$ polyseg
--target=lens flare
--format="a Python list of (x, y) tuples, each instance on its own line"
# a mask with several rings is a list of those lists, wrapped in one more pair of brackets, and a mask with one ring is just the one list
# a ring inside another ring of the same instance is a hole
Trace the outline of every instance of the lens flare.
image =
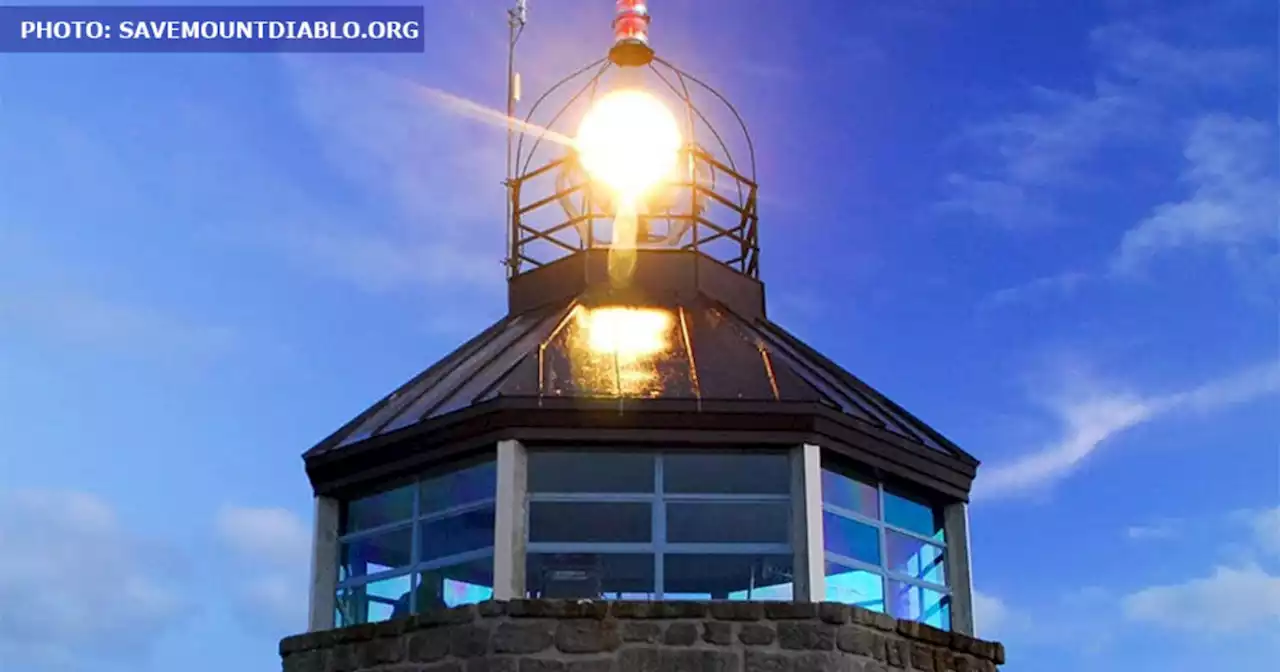
[(619, 307), (596, 308), (584, 312), (582, 316), (588, 347), (593, 353), (614, 355), (624, 362), (633, 362), (664, 353), (670, 348), (668, 337), (673, 319), (669, 311), (649, 308)]
[(652, 94), (636, 89), (623, 89), (606, 95), (594, 103), (582, 120), (575, 142), (582, 166), (589, 175), (614, 191), (618, 200), (633, 207), (645, 193), (668, 177), (676, 166), (682, 140), (677, 122), (668, 108)]

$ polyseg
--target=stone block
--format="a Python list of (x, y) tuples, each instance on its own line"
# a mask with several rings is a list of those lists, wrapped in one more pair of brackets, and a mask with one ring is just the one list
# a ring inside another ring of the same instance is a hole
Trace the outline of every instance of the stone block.
[(776, 635), (774, 628), (771, 624), (761, 623), (744, 623), (741, 627), (738, 637), (743, 644), (750, 646), (766, 646), (770, 645), (775, 641)]
[(744, 672), (804, 672), (795, 669), (795, 659), (790, 655), (785, 653), (754, 650), (749, 650), (745, 653), (744, 662)]
[(698, 628), (697, 624), (690, 622), (677, 622), (669, 625), (666, 630), (662, 643), (673, 646), (691, 646), (698, 638)]
[(565, 672), (613, 672), (615, 667), (615, 661), (612, 657), (606, 658), (583, 660), (573, 660), (568, 662), (565, 668)]
[(910, 658), (911, 669), (919, 670), (923, 672), (935, 672), (935, 660), (932, 648), (926, 644), (918, 642), (913, 642), (910, 646), (911, 653)]
[(898, 621), (889, 615), (857, 607), (850, 606), (850, 621), (856, 624), (871, 627), (888, 632), (894, 632), (897, 628)]
[(774, 620), (789, 620), (812, 619), (817, 617), (817, 604), (808, 602), (764, 602), (764, 609), (765, 617)]
[(487, 657), (468, 659), (465, 663), (465, 668), (466, 672), (518, 672), (518, 661), (515, 657), (501, 656), (487, 656)]
[(506, 615), (508, 603), (503, 601), (487, 600), (476, 605), (476, 610), (478, 615), (483, 618), (494, 618)]
[(405, 653), (404, 648), (405, 640), (400, 637), (384, 637), (357, 644), (357, 657), (362, 667), (373, 667), (398, 663), (403, 661)]
[(711, 621), (702, 622), (703, 634), (703, 640), (708, 643), (723, 646), (727, 646), (733, 644), (733, 624), (729, 622)]
[(857, 655), (877, 660), (882, 662), (886, 661), (886, 643), (885, 636), (878, 632), (864, 627), (849, 625), (839, 627), (837, 634), (837, 645), (840, 650)]
[(619, 672), (662, 672), (662, 662), (659, 648), (646, 646), (644, 647), (631, 647), (625, 648), (619, 652), (617, 668)]
[(409, 662), (421, 663), (432, 662), (442, 659), (449, 653), (452, 633), (448, 628), (437, 628), (416, 632), (407, 637), (406, 657)]
[(462, 663), (454, 661), (437, 663), (416, 668), (414, 672), (463, 672), (463, 667)]
[(450, 653), (454, 656), (460, 658), (470, 658), (482, 656), (488, 653), (491, 633), (491, 627), (487, 625), (472, 624), (456, 626), (452, 630), (450, 640)]
[(646, 621), (622, 621), (620, 625), (621, 638), (624, 642), (641, 643), (656, 643), (661, 640), (663, 632), (662, 624)]
[(688, 601), (668, 601), (664, 602), (655, 602), (656, 607), (662, 618), (671, 619), (701, 619), (707, 617), (710, 605), (706, 602)]
[(330, 653), (326, 667), (326, 672), (354, 672), (358, 666), (358, 662), (356, 648), (354, 644), (340, 644), (333, 647)]
[(710, 616), (719, 620), (740, 621), (757, 621), (764, 618), (764, 605), (757, 602), (712, 602), (709, 608)]
[(283, 657), (282, 662), (283, 672), (324, 672), (326, 652), (318, 650), (308, 650), (292, 653)]
[(910, 644), (904, 640), (886, 638), (886, 661), (890, 667), (897, 668), (907, 668), (910, 658)]
[(829, 624), (799, 621), (784, 621), (777, 624), (778, 641), (781, 648), (789, 650), (822, 650), (829, 651), (835, 649), (836, 627)]
[(823, 602), (818, 605), (818, 616), (824, 622), (841, 625), (849, 621), (849, 608), (846, 604), (830, 602)]
[(738, 672), (741, 664), (741, 658), (736, 652), (706, 649), (665, 649), (660, 652), (660, 669), (664, 672)]
[(938, 648), (934, 650), (935, 664), (935, 672), (954, 672), (955, 668), (955, 656), (952, 651), (946, 648)]
[(544, 620), (513, 620), (498, 624), (494, 631), (491, 643), (492, 650), (496, 653), (523, 654), (538, 653), (551, 647), (554, 642), (552, 623)]
[(641, 601), (617, 601), (610, 604), (610, 612), (615, 618), (622, 619), (649, 619), (662, 617), (658, 610), (658, 603)]
[(846, 672), (845, 667), (846, 659), (840, 654), (832, 652), (803, 652), (795, 655), (793, 664), (796, 672)]
[(615, 650), (620, 646), (620, 639), (616, 620), (573, 619), (561, 621), (556, 628), (555, 641), (557, 648), (564, 653), (593, 653)]
[(564, 661), (554, 659), (525, 657), (519, 660), (518, 672), (565, 672), (566, 665)]

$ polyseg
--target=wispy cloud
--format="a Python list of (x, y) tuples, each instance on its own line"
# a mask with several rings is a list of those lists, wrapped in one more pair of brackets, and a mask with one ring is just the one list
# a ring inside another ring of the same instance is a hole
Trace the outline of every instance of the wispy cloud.
[(254, 629), (269, 632), (274, 635), (291, 634), (304, 628), (308, 597), (306, 585), (310, 551), (310, 536), (306, 526), (296, 514), (280, 508), (225, 507), (217, 513), (214, 524), (218, 540), (240, 566), (239, 580), (233, 587), (233, 606), (243, 622)]
[(1122, 601), (1125, 616), (1131, 620), (1199, 634), (1235, 633), (1253, 630), (1270, 630), (1280, 626), (1280, 576), (1274, 576), (1256, 566), (1238, 568), (1218, 566), (1208, 576), (1192, 579), (1183, 583), (1148, 587), (1125, 596)]
[(142, 542), (122, 524), (111, 505), (97, 497), (83, 492), (30, 490), (0, 493), (0, 593), (0, 658), (17, 670), (98, 669), (109, 659), (137, 662), (176, 623), (182, 605), (166, 574), (168, 568), (156, 566)]
[(1228, 91), (1267, 72), (1268, 64), (1263, 51), (1246, 46), (1205, 46), (1171, 42), (1134, 23), (1122, 22), (1100, 27), (1091, 34), (1091, 46), (1099, 61), (1091, 88), (1076, 90), (1031, 87), (1024, 108), (968, 127), (961, 136), (965, 145), (975, 149), (977, 160), (964, 171), (947, 175), (941, 210), (968, 214), (977, 220), (1017, 228), (1063, 222), (1062, 205), (1080, 194), (1082, 188), (1096, 189), (1105, 187), (1092, 169), (1104, 150), (1168, 140), (1180, 112), (1173, 102), (1193, 92)]
[(1027, 494), (1040, 491), (1075, 471), (1081, 464), (1109, 441), (1129, 429), (1178, 412), (1206, 413), (1251, 400), (1280, 391), (1280, 362), (1267, 362), (1222, 379), (1209, 382), (1184, 391), (1165, 394), (1143, 394), (1121, 391), (1086, 383), (1050, 400), (1050, 408), (1061, 421), (1063, 432), (1059, 438), (1038, 450), (1006, 463), (983, 467), (975, 483), (974, 497), (986, 498)]
[(1145, 525), (1134, 525), (1126, 528), (1125, 535), (1128, 539), (1135, 541), (1166, 540), (1178, 537), (1182, 531), (1178, 521), (1167, 520)]
[(979, 306), (983, 308), (1001, 308), (1016, 304), (1035, 301), (1048, 297), (1058, 297), (1071, 295), (1091, 279), (1090, 273), (1082, 271), (1071, 271), (1053, 275), (1045, 276), (1024, 284), (1005, 288), (992, 293)]
[(1187, 163), (1181, 178), (1188, 193), (1184, 198), (1157, 205), (1149, 216), (1125, 233), (1112, 263), (1114, 271), (1133, 272), (1162, 251), (1192, 247), (1223, 248), (1232, 252), (1277, 239), (1277, 224), (1280, 220), (1280, 182), (1275, 149), (1278, 140), (1273, 125), (1256, 120), (1215, 114), (1202, 117), (1195, 122), (1187, 140), (1184, 155)]

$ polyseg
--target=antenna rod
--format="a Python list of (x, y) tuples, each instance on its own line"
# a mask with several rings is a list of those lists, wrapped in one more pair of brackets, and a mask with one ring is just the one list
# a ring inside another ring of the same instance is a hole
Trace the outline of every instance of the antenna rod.
[(507, 67), (507, 105), (506, 178), (504, 182), (506, 189), (506, 216), (508, 256), (506, 262), (509, 280), (519, 268), (517, 244), (518, 236), (515, 225), (515, 214), (513, 210), (513, 200), (514, 178), (513, 171), (514, 117), (516, 113), (516, 103), (519, 97), (518, 84), (518, 74), (515, 67), (515, 52), (517, 41), (522, 33), (527, 20), (527, 0), (517, 0), (515, 7), (508, 9), (509, 43)]

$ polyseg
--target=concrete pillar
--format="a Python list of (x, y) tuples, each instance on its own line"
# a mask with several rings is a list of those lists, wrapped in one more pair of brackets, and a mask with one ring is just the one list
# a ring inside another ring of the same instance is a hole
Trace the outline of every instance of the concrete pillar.
[(968, 526), (968, 512), (967, 503), (957, 502), (944, 507), (944, 529), (947, 543), (946, 562), (946, 574), (952, 591), (951, 610), (952, 631), (974, 637), (975, 629), (973, 606), (973, 588), (970, 561), (970, 548)]
[(819, 602), (825, 599), (825, 570), (822, 516), (821, 467), (821, 451), (817, 445), (806, 444), (791, 450), (792, 543), (794, 552), (793, 596), (796, 601), (807, 602)]
[(525, 593), (527, 497), (527, 456), (524, 446), (516, 440), (503, 440), (498, 443), (496, 464), (497, 484), (495, 512), (494, 567), (494, 600), (505, 600), (523, 598)]
[(312, 632), (335, 628), (336, 587), (338, 576), (338, 554), (339, 504), (337, 500), (329, 497), (315, 497), (314, 520), (309, 606), (308, 630)]

